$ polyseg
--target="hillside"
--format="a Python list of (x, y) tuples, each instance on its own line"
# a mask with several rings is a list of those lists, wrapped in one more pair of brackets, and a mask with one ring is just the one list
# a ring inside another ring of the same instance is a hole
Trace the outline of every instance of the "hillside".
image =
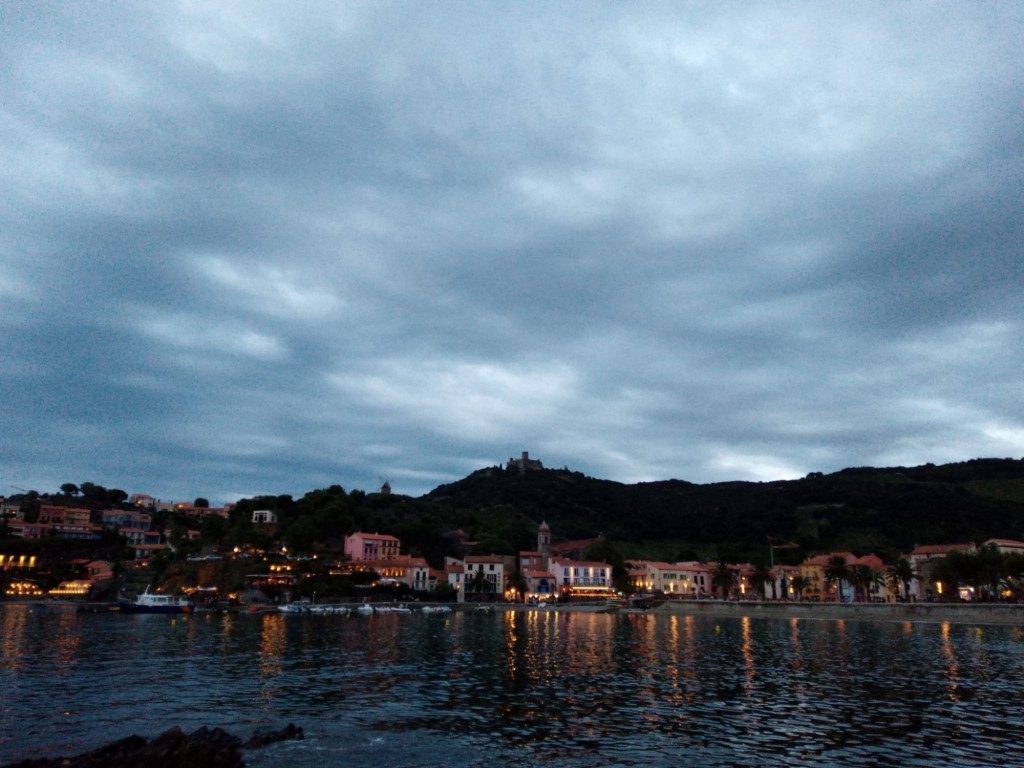
[(919, 544), (967, 541), (995, 537), (1024, 539), (1024, 460), (979, 459), (957, 464), (886, 468), (852, 468), (829, 474), (814, 473), (799, 480), (768, 482), (730, 482), (698, 485), (675, 479), (630, 485), (592, 478), (567, 470), (507, 471), (499, 467), (482, 469), (457, 482), (438, 487), (422, 498), (436, 506), (469, 513), (486, 529), (489, 510), (515, 511), (536, 524), (545, 519), (560, 538), (572, 539), (602, 534), (622, 542), (672, 541), (678, 550), (705, 555), (763, 558), (769, 536), (794, 542), (800, 549), (780, 553), (785, 560), (808, 552), (844, 549), (894, 554)]

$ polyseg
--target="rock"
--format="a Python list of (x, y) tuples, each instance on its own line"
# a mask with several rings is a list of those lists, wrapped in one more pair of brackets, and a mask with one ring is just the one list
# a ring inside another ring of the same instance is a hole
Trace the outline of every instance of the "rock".
[(203, 727), (187, 736), (176, 726), (148, 742), (140, 736), (131, 736), (111, 743), (91, 752), (73, 757), (33, 759), (11, 764), (5, 768), (175, 768), (183, 766), (190, 768), (245, 768), (240, 752), (241, 740), (219, 728), (209, 729)]
[(250, 749), (263, 747), (273, 743), (289, 740), (300, 740), (304, 738), (303, 729), (294, 725), (290, 723), (279, 731), (255, 732), (249, 740), (244, 746)]

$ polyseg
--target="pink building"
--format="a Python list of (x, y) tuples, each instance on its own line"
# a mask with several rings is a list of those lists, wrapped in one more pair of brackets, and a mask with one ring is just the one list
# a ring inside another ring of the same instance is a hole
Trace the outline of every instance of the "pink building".
[(344, 551), (349, 560), (356, 562), (367, 561), (385, 561), (398, 559), (400, 551), (400, 541), (395, 536), (357, 532), (345, 537)]

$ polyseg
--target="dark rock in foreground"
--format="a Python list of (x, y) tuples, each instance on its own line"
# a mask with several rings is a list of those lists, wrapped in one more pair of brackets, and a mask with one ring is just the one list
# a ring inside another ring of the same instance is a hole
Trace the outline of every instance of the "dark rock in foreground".
[(294, 725), (290, 723), (279, 731), (258, 732), (253, 734), (249, 741), (245, 743), (245, 748), (250, 749), (263, 747), (273, 743), (290, 740), (300, 740), (304, 738), (303, 729)]
[(254, 734), (243, 746), (241, 739), (219, 728), (210, 729), (203, 727), (188, 735), (176, 726), (148, 742), (145, 738), (135, 735), (113, 742), (98, 749), (78, 756), (32, 759), (10, 764), (4, 768), (175, 768), (183, 766), (190, 768), (244, 768), (245, 764), (241, 753), (242, 748), (257, 748), (281, 741), (304, 738), (302, 728), (289, 724), (281, 730)]

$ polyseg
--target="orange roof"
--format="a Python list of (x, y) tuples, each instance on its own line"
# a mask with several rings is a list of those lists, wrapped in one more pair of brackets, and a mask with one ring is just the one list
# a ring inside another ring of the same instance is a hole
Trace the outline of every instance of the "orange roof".
[(974, 546), (971, 544), (942, 544), (940, 545), (925, 545), (916, 547), (910, 554), (915, 555), (944, 554), (953, 551), (965, 551), (970, 549)]

